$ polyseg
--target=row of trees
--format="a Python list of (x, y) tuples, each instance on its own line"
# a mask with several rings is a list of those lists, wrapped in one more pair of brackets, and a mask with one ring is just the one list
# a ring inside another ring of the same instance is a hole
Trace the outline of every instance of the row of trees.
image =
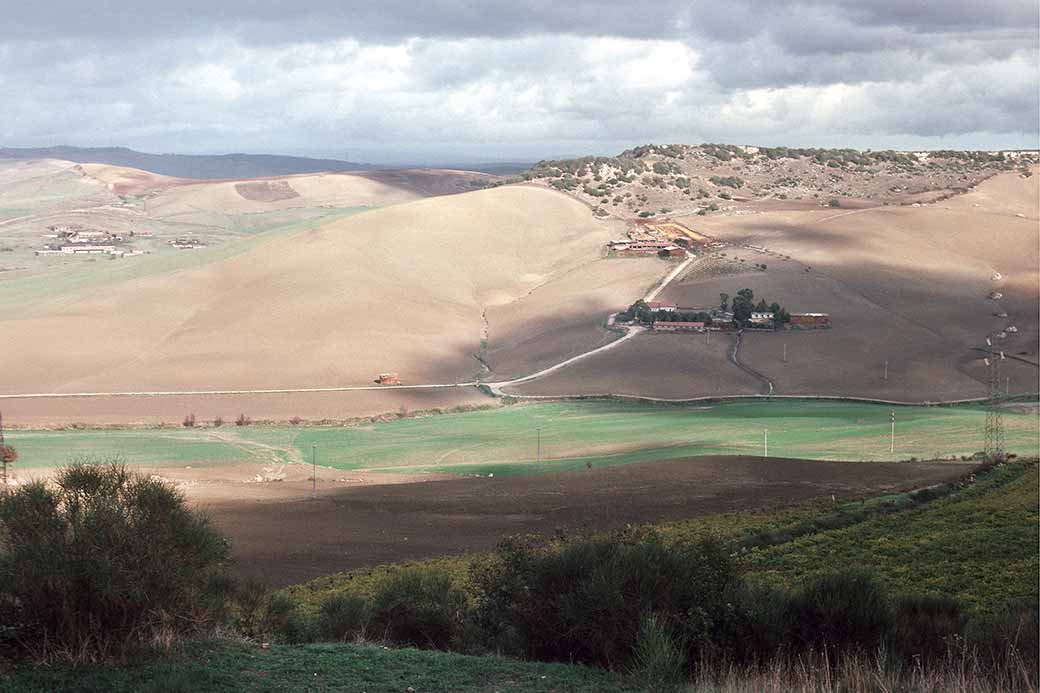
[[(745, 327), (751, 325), (750, 319), (753, 312), (771, 313), (774, 324), (778, 326), (790, 322), (790, 313), (777, 302), (767, 303), (765, 299), (760, 299), (756, 302), (753, 290), (749, 288), (740, 289), (732, 299), (728, 293), (720, 293), (719, 313), (733, 313), (733, 320), (738, 326)], [(720, 320), (718, 313), (707, 311), (653, 310), (644, 300), (639, 300), (617, 315), (618, 320), (624, 322), (635, 321), (651, 325), (658, 321), (703, 322), (707, 325), (711, 325)]]
[(733, 320), (742, 327), (749, 325), (752, 312), (771, 312), (775, 325), (781, 325), (790, 322), (790, 313), (777, 302), (767, 303), (765, 299), (760, 299), (756, 304), (754, 293), (750, 288), (742, 289), (731, 299), (728, 293), (720, 293), (720, 310), (724, 312), (730, 311), (728, 306), (732, 306)]
[(618, 314), (617, 319), (623, 322), (636, 321), (651, 325), (658, 321), (704, 322), (707, 326), (712, 324), (712, 313), (700, 311), (654, 310), (643, 300), (639, 300), (624, 311)]

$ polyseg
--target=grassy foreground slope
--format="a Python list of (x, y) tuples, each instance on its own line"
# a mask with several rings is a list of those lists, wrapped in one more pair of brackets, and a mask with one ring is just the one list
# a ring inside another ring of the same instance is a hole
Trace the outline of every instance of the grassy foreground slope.
[(475, 692), (494, 691), (561, 691), (588, 692), (626, 689), (619, 677), (607, 671), (581, 666), (523, 662), (506, 658), (466, 656), (434, 651), (390, 650), (379, 646), (343, 644), (316, 644), (297, 646), (274, 645), (267, 649), (225, 641), (194, 645), (173, 656), (121, 668), (72, 669), (62, 668), (21, 669), (12, 675), (0, 678), (3, 689), (12, 693), (22, 693), (64, 690), (121, 693), (189, 691), (339, 691), (376, 693), (386, 691), (445, 691)]
[(996, 608), (1009, 601), (1024, 600), (1037, 603), (1040, 580), (1040, 557), (1035, 549), (1040, 541), (1040, 516), (1038, 512), (1038, 486), (1040, 482), (1037, 466), (1009, 465), (989, 473), (983, 481), (937, 501), (848, 526), (814, 533), (752, 553), (745, 559), (749, 569), (768, 581), (795, 584), (808, 575), (845, 565), (856, 565), (872, 570), (887, 586), (904, 591), (942, 593), (976, 608)]
[[(698, 406), (657, 405), (594, 401), (522, 404), (493, 410), (403, 419), (354, 427), (233, 427), (189, 429), (142, 429), (118, 431), (11, 431), (11, 442), (21, 451), (20, 467), (50, 466), (67, 462), (70, 453), (103, 456), (119, 454), (130, 464), (245, 459), (276, 463), (308, 457), (316, 444), (319, 464), (343, 470), (425, 471), (506, 475), (564, 471), (583, 468), (588, 462), (598, 467), (698, 455), (761, 454), (767, 429), (770, 455), (787, 457), (879, 461), (969, 455), (981, 448), (985, 410), (978, 405), (895, 408), (897, 420), (894, 454), (890, 450), (890, 407), (862, 403), (802, 401), (735, 402)], [(1008, 449), (1025, 457), (1040, 453), (1036, 409), (1028, 407), (1005, 412)], [(541, 443), (541, 463), (537, 463), (539, 435)]]

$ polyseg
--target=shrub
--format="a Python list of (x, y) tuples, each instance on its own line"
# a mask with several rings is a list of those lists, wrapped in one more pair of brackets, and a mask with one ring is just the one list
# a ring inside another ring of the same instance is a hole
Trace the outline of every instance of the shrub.
[(735, 188), (742, 188), (745, 182), (740, 177), (734, 176), (723, 177), (719, 176), (712, 176), (708, 179), (717, 186), (721, 186)]
[(213, 606), (222, 602), (211, 593), (222, 585), (216, 580), (228, 557), (228, 546), (203, 516), (188, 508), (182, 496), (169, 485), (129, 472), (124, 465), (114, 462), (96, 465), (82, 462), (60, 469), (51, 486), (37, 480), (0, 499), (0, 615), (24, 650), (39, 657), (92, 660), (121, 655), (133, 646), (153, 640), (166, 641), (210, 625), (217, 615)]
[(959, 602), (952, 598), (941, 595), (913, 595), (896, 599), (893, 610), (892, 644), (905, 659), (919, 658), (934, 661), (946, 656), (963, 630), (965, 621)]
[(965, 630), (965, 639), (969, 647), (974, 649), (983, 659), (999, 666), (1012, 666), (1019, 662), (1024, 662), (1031, 671), (1036, 672), (1040, 655), (1040, 608), (1035, 601), (1017, 601), (1008, 604), (996, 614), (983, 614), (969, 621)]
[(364, 636), (370, 615), (368, 602), (364, 598), (354, 595), (348, 595), (336, 594), (326, 599), (321, 605), (316, 626), (318, 636), (323, 640), (335, 640), (348, 641)]
[(183, 427), (194, 427), (196, 423), (196, 418), (194, 414), (195, 413), (191, 413), (186, 416), (182, 423)]
[(16, 462), (19, 456), (17, 450), (13, 447), (9, 445), (0, 444), (0, 465), (2, 465), (4, 482), (6, 482), (8, 475), (8, 466)]
[(675, 638), (656, 615), (651, 614), (644, 617), (641, 621), (633, 655), (630, 676), (640, 689), (650, 691), (676, 690), (682, 688), (685, 677), (687, 660), (682, 643), (677, 642)]
[(828, 206), (832, 208), (840, 208), (841, 206), (840, 200), (836, 198), (832, 198), (828, 200)]
[(641, 622), (647, 614), (653, 614), (661, 627), (670, 630), (692, 654), (711, 646), (712, 632), (725, 615), (723, 595), (738, 579), (728, 552), (715, 540), (668, 546), (654, 533), (623, 533), (609, 536), (569, 540), (554, 546), (541, 546), (514, 538), (499, 545), (495, 559), (475, 572), (473, 579), (481, 599), (480, 624), (500, 649), (542, 660), (575, 661), (623, 668), (632, 663)]
[(889, 608), (881, 587), (873, 575), (855, 569), (841, 572), (820, 575), (810, 579), (802, 589), (793, 595), (788, 608), (793, 634), (802, 646), (810, 648), (827, 648), (840, 651), (875, 650), (891, 628), (891, 618)]
[(735, 662), (754, 664), (765, 664), (779, 654), (785, 647), (789, 648), (792, 626), (790, 605), (792, 596), (789, 591), (768, 586), (757, 585), (753, 586), (737, 586), (727, 598), (727, 602), (737, 605), (735, 612), (726, 624), (726, 629), (718, 634), (718, 647), (728, 658)]
[(452, 584), (451, 577), (445, 570), (430, 566), (418, 566), (403, 569), (392, 574), (377, 589), (372, 599), (370, 632), (373, 637), (386, 639), (396, 644), (437, 649), (448, 649), (461, 640), (466, 615), (466, 596)]
[(243, 413), (235, 420), (236, 426), (245, 426), (251, 424), (251, 419)]
[(213, 420), (213, 426), (216, 427), (220, 427), (223, 425), (224, 421), (222, 417), (218, 415)]

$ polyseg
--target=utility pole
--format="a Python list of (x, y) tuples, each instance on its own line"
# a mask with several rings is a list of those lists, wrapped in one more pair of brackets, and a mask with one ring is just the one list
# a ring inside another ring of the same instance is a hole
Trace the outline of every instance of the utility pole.
[(764, 457), (768, 457), (768, 427), (764, 431)]
[(5, 493), (8, 487), (7, 484), (7, 470), (8, 464), (7, 459), (7, 451), (5, 445), (3, 429), (2, 413), (0, 413), (0, 457), (2, 457), (2, 476), (3, 489)]
[(894, 446), (895, 424), (895, 411), (891, 409), (890, 418), (891, 427), (890, 440), (890, 453), (894, 455)]
[(785, 364), (787, 361), (787, 350), (786, 343), (784, 343), (783, 346), (783, 355), (782, 359)]
[(316, 444), (312, 444), (312, 500), (316, 500)]
[(540, 428), (536, 429), (537, 435), (537, 454), (536, 459), (538, 464), (540, 464), (540, 456), (541, 458), (540, 451), (541, 447), (540, 440)]
[(1005, 398), (1009, 398), (1010, 396), (1010, 376), (1006, 376), (1005, 391)]
[(884, 381), (888, 381), (888, 370), (889, 364), (888, 360), (885, 360), (884, 365)]

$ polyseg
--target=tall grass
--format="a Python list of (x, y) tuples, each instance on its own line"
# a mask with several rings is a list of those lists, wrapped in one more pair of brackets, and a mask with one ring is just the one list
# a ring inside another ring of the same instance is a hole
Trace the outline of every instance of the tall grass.
[(903, 691), (918, 693), (991, 693), (995, 691), (1035, 691), (1037, 687), (1036, 672), (1016, 653), (1010, 651), (999, 666), (990, 666), (969, 649), (961, 649), (935, 661), (904, 664), (891, 660), (884, 651), (850, 656), (826, 650), (813, 651), (793, 656), (776, 656), (763, 665), (742, 665), (730, 663), (720, 663), (700, 669), (685, 689), (690, 693), (834, 693), (871, 693)]

